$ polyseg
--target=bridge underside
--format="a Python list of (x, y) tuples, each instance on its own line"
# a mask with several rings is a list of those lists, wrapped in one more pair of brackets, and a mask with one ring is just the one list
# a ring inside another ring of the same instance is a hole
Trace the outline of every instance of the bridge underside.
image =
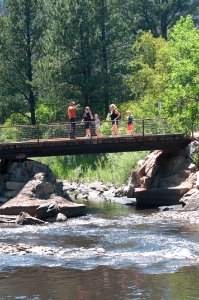
[(165, 150), (169, 151), (178, 150), (187, 146), (190, 141), (190, 138), (186, 138), (180, 134), (176, 134), (172, 135), (155, 135), (137, 136), (114, 137), (109, 137), (86, 139), (81, 139), (71, 140), (62, 138), (58, 139), (42, 140), (35, 140), (22, 142), (8, 143), (0, 143), (0, 159), (24, 159), (30, 157), (58, 156), (65, 155), (76, 155), (81, 154), (102, 153), (125, 152), (152, 150)]

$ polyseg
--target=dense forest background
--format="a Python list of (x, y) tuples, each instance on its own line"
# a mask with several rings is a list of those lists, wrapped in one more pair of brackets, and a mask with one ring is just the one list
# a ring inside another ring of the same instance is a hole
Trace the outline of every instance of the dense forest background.
[(109, 104), (113, 102), (120, 106), (122, 110), (130, 106), (136, 117), (154, 116), (159, 114), (157, 103), (161, 102), (163, 115), (171, 117), (184, 114), (195, 118), (199, 93), (198, 87), (199, 73), (199, 34), (197, 28), (199, 21), (199, 0), (186, 1), (182, 0), (25, 0), (0, 0), (0, 121), (13, 124), (20, 123), (32, 123), (66, 121), (66, 108), (71, 99), (80, 103), (83, 107), (88, 105), (103, 118), (107, 113)]
[[(0, 123), (8, 125), (46, 123), (67, 121), (67, 107), (71, 100), (81, 103), (81, 108), (78, 113), (80, 118), (83, 112), (83, 107), (89, 105), (94, 113), (98, 113), (103, 120), (107, 114), (109, 103), (115, 103), (121, 112), (123, 118), (127, 109), (131, 110), (135, 118), (154, 117), (166, 117), (179, 130), (187, 130), (198, 126), (199, 112), (199, 0), (48, 0), (0, 0)], [(61, 162), (57, 160), (55, 164), (57, 169), (58, 165), (62, 166), (58, 175), (64, 173), (63, 165), (71, 165), (71, 170), (77, 167), (77, 178), (82, 171), (82, 166), (77, 160), (62, 158)], [(99, 164), (103, 164), (101, 159), (96, 166), (96, 157), (87, 164), (94, 165), (99, 171)], [(92, 177), (93, 169), (89, 169)]]

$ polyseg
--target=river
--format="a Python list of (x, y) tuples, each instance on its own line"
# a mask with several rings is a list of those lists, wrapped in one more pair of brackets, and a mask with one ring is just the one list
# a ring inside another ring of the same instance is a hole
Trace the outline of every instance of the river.
[(87, 300), (111, 300), (115, 299), (128, 300), (135, 299), (140, 300), (151, 299), (155, 300), (182, 299), (199, 299), (199, 287), (198, 283), (199, 273), (199, 225), (189, 223), (185, 221), (177, 221), (153, 219), (150, 211), (144, 211), (136, 212), (133, 208), (116, 204), (104, 203), (96, 204), (88, 203), (88, 210), (86, 216), (74, 219), (70, 219), (67, 223), (42, 226), (27, 226), (23, 227), (7, 226), (0, 226), (0, 243), (17, 244), (25, 244), (34, 246), (51, 247), (55, 250), (56, 254), (52, 255), (47, 255), (39, 253), (32, 253), (24, 255), (14, 255), (6, 254), (0, 255), (0, 299), (30, 299), (35, 300), (48, 299)]

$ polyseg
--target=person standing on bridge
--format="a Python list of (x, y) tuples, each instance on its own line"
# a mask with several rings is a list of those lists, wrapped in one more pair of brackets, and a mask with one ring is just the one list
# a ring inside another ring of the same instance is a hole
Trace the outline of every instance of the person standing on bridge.
[(119, 130), (118, 126), (119, 122), (121, 116), (115, 104), (111, 104), (110, 107), (110, 117), (112, 121), (112, 136), (117, 135), (119, 134)]
[(99, 115), (97, 114), (95, 114), (94, 117), (95, 131), (97, 138), (100, 137), (100, 127), (101, 123), (99, 117)]
[(75, 109), (81, 106), (78, 103), (76, 106), (76, 103), (72, 101), (70, 104), (70, 106), (68, 108), (68, 117), (71, 124), (70, 125), (70, 139), (75, 139), (76, 137), (76, 113)]
[(130, 111), (131, 110), (127, 110), (126, 112), (127, 118), (127, 134), (131, 134), (132, 136), (134, 127), (133, 122), (133, 117)]
[(85, 126), (86, 134), (85, 138), (91, 138), (91, 131), (90, 129), (91, 123), (94, 119), (92, 113), (90, 109), (90, 107), (86, 107), (85, 110), (85, 112), (83, 116), (82, 122), (84, 122)]

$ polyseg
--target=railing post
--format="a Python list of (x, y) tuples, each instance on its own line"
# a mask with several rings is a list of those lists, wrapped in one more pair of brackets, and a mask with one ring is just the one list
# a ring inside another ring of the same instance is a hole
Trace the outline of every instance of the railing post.
[(38, 124), (37, 126), (36, 124), (37, 132), (37, 141), (39, 144), (40, 136), (40, 130), (38, 129), (40, 129)]
[(142, 129), (143, 139), (145, 135), (145, 121), (146, 120), (142, 119)]
[(192, 139), (194, 138), (194, 123), (192, 119), (191, 133)]

